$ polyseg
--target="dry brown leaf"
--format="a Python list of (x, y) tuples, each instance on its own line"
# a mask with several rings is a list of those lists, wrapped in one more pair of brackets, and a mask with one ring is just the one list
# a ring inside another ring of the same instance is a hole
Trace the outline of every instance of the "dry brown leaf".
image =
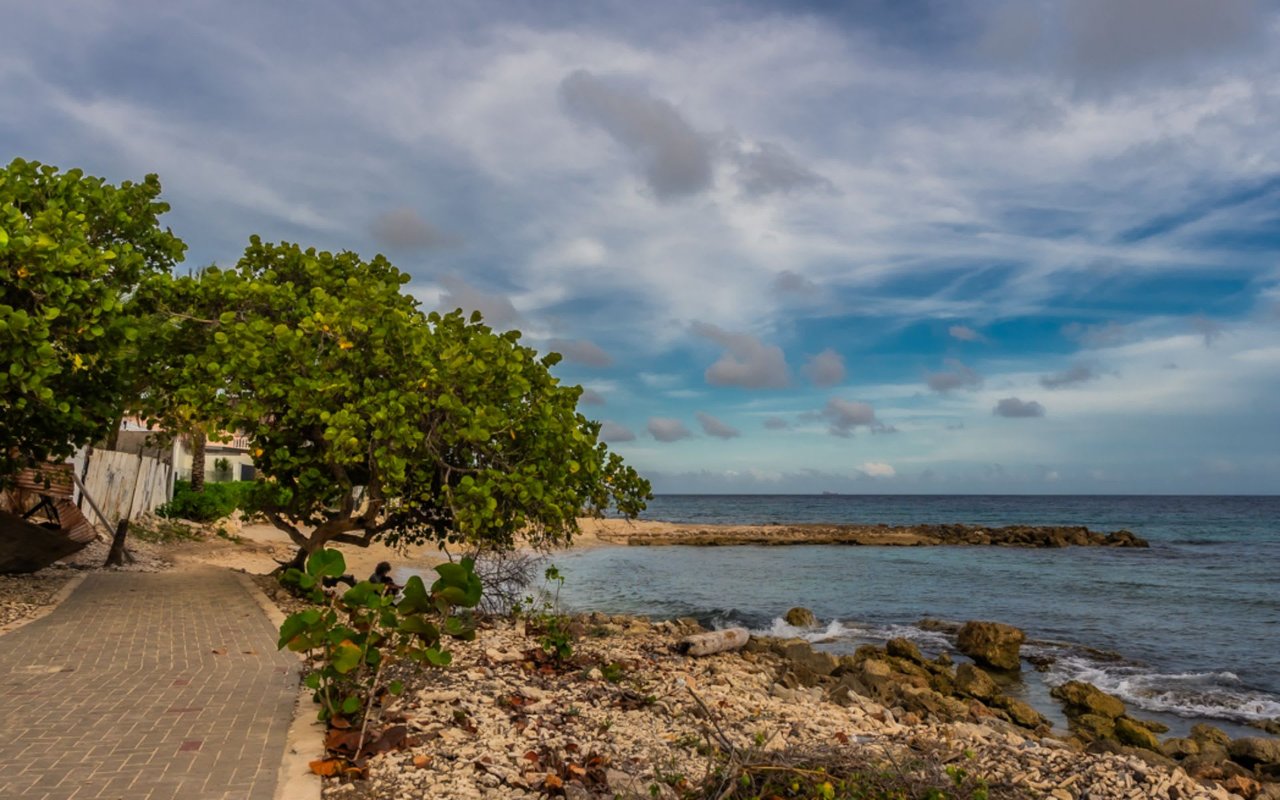
[(322, 777), (330, 777), (338, 775), (342, 772), (343, 762), (337, 759), (323, 759), (309, 762), (309, 766), (312, 772)]

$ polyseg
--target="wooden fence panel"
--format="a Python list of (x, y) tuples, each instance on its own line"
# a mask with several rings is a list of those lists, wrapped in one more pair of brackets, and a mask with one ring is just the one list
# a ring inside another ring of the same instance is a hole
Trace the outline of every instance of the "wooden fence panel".
[(127, 514), (132, 518), (155, 509), (168, 501), (170, 467), (151, 457), (141, 457), (132, 453), (95, 449), (90, 456), (88, 470), (84, 481), (87, 491), (105, 515), (115, 522)]

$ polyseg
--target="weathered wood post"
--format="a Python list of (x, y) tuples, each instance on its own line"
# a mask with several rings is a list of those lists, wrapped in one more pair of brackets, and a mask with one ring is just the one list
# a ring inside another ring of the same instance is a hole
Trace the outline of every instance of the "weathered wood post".
[(136, 561), (126, 548), (125, 544), (138, 487), (142, 475), (144, 459), (144, 447), (140, 445), (135, 470), (135, 477), (128, 503), (120, 520), (115, 530), (110, 550), (104, 566), (121, 566)]

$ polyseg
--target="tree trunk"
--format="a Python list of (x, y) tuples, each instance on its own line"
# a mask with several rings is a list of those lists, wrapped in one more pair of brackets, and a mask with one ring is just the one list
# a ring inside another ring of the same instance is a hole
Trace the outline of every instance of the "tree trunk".
[(207, 437), (203, 429), (198, 429), (192, 432), (192, 466), (190, 480), (190, 487), (193, 492), (202, 493), (205, 486), (205, 456)]
[(282, 562), (277, 560), (279, 566), (270, 573), (273, 575), (280, 575), (290, 568), (295, 568), (301, 570), (305, 570), (306, 559), (308, 558), (308, 552), (305, 548), (300, 548), (291, 560)]
[(126, 549), (126, 540), (130, 522), (127, 516), (121, 519), (115, 531), (109, 553), (104, 566), (123, 566), (136, 560)]

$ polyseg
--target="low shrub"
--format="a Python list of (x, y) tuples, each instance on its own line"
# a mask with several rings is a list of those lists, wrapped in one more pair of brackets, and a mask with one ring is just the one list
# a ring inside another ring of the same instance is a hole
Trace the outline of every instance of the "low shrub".
[(177, 481), (173, 499), (155, 510), (160, 517), (186, 519), (201, 522), (212, 522), (226, 517), (238, 509), (242, 511), (252, 511), (252, 500), (256, 482), (244, 481), (221, 483), (207, 483), (203, 492), (199, 493), (191, 491), (189, 482)]

